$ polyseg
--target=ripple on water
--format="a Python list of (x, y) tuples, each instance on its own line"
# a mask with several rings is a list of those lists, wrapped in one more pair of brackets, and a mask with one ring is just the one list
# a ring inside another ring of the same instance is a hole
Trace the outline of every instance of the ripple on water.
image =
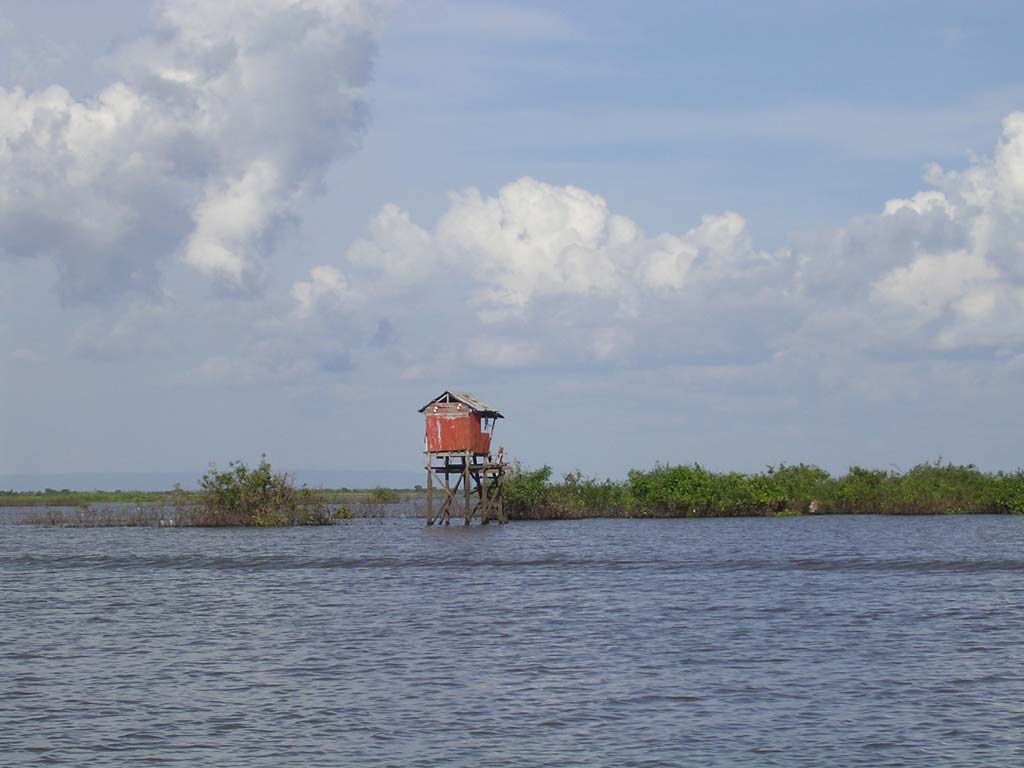
[(1024, 616), (1024, 519), (944, 516), (940, 518), (802, 518), (782, 520), (603, 520), (426, 530), (416, 520), (357, 521), (325, 529), (270, 531), (175, 529), (56, 529), (4, 525), (0, 545), (3, 616), (0, 622), (0, 764), (299, 766), (670, 765), (1020, 765), (1024, 668), (1019, 632)]

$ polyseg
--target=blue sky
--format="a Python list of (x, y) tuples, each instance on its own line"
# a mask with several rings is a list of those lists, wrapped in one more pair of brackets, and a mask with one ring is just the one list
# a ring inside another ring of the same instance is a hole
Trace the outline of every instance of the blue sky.
[(469, 388), (507, 412), (498, 440), (521, 461), (614, 476), (658, 461), (750, 470), (781, 461), (904, 467), (939, 456), (992, 468), (1017, 468), (1024, 344), (1024, 120), (1024, 82), (1016, 38), (1024, 13), (1014, 3), (385, 3), (306, 0), (30, 3), (16, 0), (0, 8), (0, 362), (0, 473), (189, 471), (266, 452), (277, 466), (316, 469), (417, 469), (423, 429), (415, 409), (443, 388)]

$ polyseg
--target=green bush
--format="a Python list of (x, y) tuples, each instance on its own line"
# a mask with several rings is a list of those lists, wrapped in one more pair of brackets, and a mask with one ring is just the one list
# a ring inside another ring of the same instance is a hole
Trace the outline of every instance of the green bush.
[(993, 503), (996, 511), (1011, 514), (1024, 514), (1024, 470), (1012, 474), (1000, 473), (994, 477), (992, 483)]
[(591, 509), (602, 509), (606, 514), (615, 516), (629, 514), (629, 505), (626, 490), (622, 484), (615, 483), (609, 480), (601, 481), (585, 477), (578, 470), (564, 475), (560, 490), (560, 506), (570, 511), (573, 517), (583, 517)]
[(220, 471), (214, 466), (201, 478), (199, 494), (181, 494), (178, 500), (180, 525), (213, 526), (256, 526), (327, 525), (338, 517), (344, 517), (345, 509), (334, 514), (322, 498), (306, 487), (296, 488), (291, 477), (284, 473), (274, 473), (265, 455), (254, 469), (250, 469), (242, 462), (231, 462), (226, 470)]
[(783, 464), (776, 468), (769, 466), (765, 477), (777, 499), (781, 500), (782, 509), (776, 509), (776, 516), (781, 516), (785, 513), (797, 514), (821, 512), (834, 493), (835, 482), (827, 471), (813, 465), (798, 464), (788, 466)]
[(370, 491), (369, 496), (369, 502), (377, 504), (394, 504), (400, 502), (400, 494), (396, 491), (392, 489), (377, 487)]
[(919, 514), (1006, 513), (1024, 514), (1024, 472), (988, 474), (971, 465), (960, 466), (939, 462), (919, 464), (905, 473), (854, 467), (837, 479), (819, 467), (804, 464), (770, 467), (763, 473), (714, 472), (697, 465), (657, 466), (649, 471), (631, 470), (625, 483), (587, 479), (578, 472), (568, 473), (561, 483), (552, 483), (550, 466), (532, 471), (517, 465), (506, 482), (506, 496), (510, 517), (525, 519), (631, 516), (682, 517), (763, 516), (781, 517), (805, 514)]
[(507, 514), (514, 518), (530, 518), (537, 519), (546, 516), (553, 506), (553, 494), (549, 484), (552, 469), (546, 465), (536, 470), (527, 470), (517, 462), (512, 468), (504, 482), (503, 492)]
[(772, 513), (785, 507), (785, 500), (767, 476), (761, 475), (750, 476), (734, 472), (717, 474), (696, 464), (667, 467), (660, 466), (648, 472), (634, 470), (629, 473), (628, 488), (630, 506), (639, 513), (660, 516), (702, 517), (715, 516), (734, 516)]

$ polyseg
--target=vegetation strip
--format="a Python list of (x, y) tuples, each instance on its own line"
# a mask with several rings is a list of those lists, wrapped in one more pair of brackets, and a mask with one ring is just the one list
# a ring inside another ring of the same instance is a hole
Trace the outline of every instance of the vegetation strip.
[[(596, 480), (573, 471), (554, 483), (550, 466), (532, 470), (517, 464), (506, 482), (506, 502), (511, 520), (573, 519), (593, 517), (701, 517), (826, 515), (831, 514), (1024, 514), (1024, 471), (987, 473), (974, 466), (939, 463), (923, 463), (903, 473), (854, 467), (839, 477), (813, 465), (779, 465), (760, 473), (714, 472), (698, 465), (658, 466), (649, 471), (631, 470), (626, 481)], [(50, 525), (289, 526), (328, 524), (357, 514), (362, 517), (381, 517), (384, 506), (419, 496), (423, 490), (405, 491), (378, 488), (366, 491), (312, 489), (294, 486), (290, 475), (274, 473), (265, 458), (254, 470), (237, 461), (221, 472), (214, 467), (200, 480), (200, 491), (134, 492), (80, 492), (48, 490), (36, 493), (0, 491), (0, 506), (43, 506), (51, 508), (35, 521)], [(91, 506), (129, 502), (140, 505), (136, 513), (102, 513)], [(57, 507), (75, 507), (79, 511), (66, 514)]]
[[(276, 527), (305, 525), (328, 525), (354, 516), (349, 503), (367, 516), (381, 516), (383, 505), (398, 503), (402, 496), (392, 489), (374, 489), (368, 492), (328, 491), (295, 486), (292, 477), (285, 473), (275, 473), (264, 456), (257, 467), (250, 469), (242, 462), (232, 462), (223, 472), (214, 466), (199, 480), (200, 491), (188, 491), (178, 488), (168, 492), (97, 492), (79, 493), (49, 489), (41, 493), (0, 492), (0, 506), (40, 506), (46, 509), (28, 521), (44, 525), (83, 527), (108, 526), (215, 527), (234, 526)], [(103, 503), (135, 505), (135, 509), (97, 509)]]
[(698, 465), (658, 466), (648, 471), (632, 470), (624, 482), (590, 480), (577, 472), (565, 475), (561, 482), (552, 482), (550, 466), (531, 470), (518, 466), (506, 482), (505, 495), (511, 519), (567, 519), (593, 517), (676, 517), (791, 516), (809, 514), (891, 514), (914, 515), (953, 514), (1024, 514), (1024, 471), (987, 473), (972, 465), (961, 466), (939, 462), (919, 464), (905, 473), (854, 467), (838, 478), (820, 468), (806, 464), (772, 467), (761, 473), (714, 472)]

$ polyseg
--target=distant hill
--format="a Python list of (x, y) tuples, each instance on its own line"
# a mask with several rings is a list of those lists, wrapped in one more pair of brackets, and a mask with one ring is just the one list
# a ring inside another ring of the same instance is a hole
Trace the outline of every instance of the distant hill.
[[(29, 491), (40, 491), (50, 488), (60, 490), (84, 491), (99, 490), (107, 491), (124, 490), (156, 491), (169, 490), (178, 484), (185, 488), (194, 488), (205, 470), (192, 472), (162, 473), (88, 473), (16, 474), (0, 475), (0, 490)], [(424, 482), (423, 473), (395, 470), (286, 470), (295, 477), (297, 483), (314, 487), (337, 488), (411, 488)]]

